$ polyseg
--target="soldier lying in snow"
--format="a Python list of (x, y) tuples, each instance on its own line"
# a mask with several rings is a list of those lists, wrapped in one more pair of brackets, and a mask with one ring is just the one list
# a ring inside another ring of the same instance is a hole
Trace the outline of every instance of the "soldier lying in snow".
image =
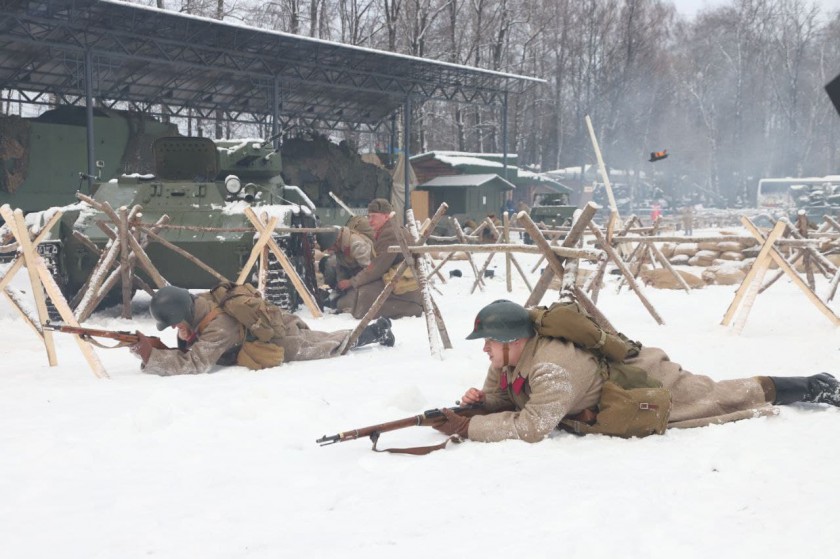
[[(140, 341), (132, 347), (132, 352), (142, 359), (142, 371), (163, 376), (209, 372), (215, 365), (227, 366), (239, 365), (254, 369), (277, 366), (285, 361), (321, 359), (339, 356), (348, 342), (350, 330), (324, 332), (312, 330), (299, 318), (262, 299), (253, 287), (249, 285), (222, 284), (210, 291), (195, 296), (185, 289), (172, 286), (162, 287), (151, 299), (150, 312), (157, 322), (158, 331), (172, 326), (178, 330), (178, 349), (156, 349), (149, 338), (140, 334)], [(388, 319), (379, 319), (364, 328), (353, 348), (375, 343), (393, 347), (395, 340)]]

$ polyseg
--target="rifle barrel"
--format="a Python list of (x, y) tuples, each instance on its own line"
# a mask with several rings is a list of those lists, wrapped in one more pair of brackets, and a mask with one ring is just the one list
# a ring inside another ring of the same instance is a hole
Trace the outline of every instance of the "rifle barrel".
[[(324, 446), (355, 439), (377, 435), (381, 433), (396, 430), (413, 426), (418, 426), (443, 416), (442, 410), (437, 408), (429, 410), (417, 415), (393, 421), (361, 428), (355, 429), (330, 436), (326, 435), (316, 440), (317, 444)], [(477, 405), (468, 405), (449, 408), (452, 412), (459, 413), (473, 411), (481, 407)]]

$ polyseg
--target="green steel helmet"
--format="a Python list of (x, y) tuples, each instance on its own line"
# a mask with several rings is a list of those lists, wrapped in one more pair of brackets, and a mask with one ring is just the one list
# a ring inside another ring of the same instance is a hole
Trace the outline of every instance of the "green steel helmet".
[(534, 333), (534, 328), (528, 311), (522, 306), (508, 300), (498, 300), (489, 304), (479, 311), (476, 317), (473, 332), (466, 339), (488, 338), (500, 342), (510, 342), (522, 338), (530, 338)]
[(318, 244), (321, 250), (325, 251), (333, 246), (338, 238), (339, 228), (335, 227), (332, 231), (316, 233), (315, 237)]
[(189, 321), (193, 318), (194, 303), (192, 295), (185, 289), (173, 286), (166, 286), (161, 288), (153, 295), (150, 305), (150, 313), (157, 322), (156, 326), (159, 331), (171, 326), (178, 324), (183, 321)]

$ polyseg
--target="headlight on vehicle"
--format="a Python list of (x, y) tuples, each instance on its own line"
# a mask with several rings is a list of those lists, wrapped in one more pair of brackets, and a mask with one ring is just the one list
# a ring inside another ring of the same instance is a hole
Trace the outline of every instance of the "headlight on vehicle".
[(240, 179), (235, 175), (230, 175), (225, 178), (224, 184), (226, 191), (231, 195), (237, 195), (241, 191), (242, 187)]

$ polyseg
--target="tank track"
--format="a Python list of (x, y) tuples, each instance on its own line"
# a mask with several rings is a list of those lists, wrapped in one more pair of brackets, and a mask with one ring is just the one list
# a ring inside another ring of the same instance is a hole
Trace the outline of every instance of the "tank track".
[[(66, 289), (67, 279), (64, 273), (59, 256), (62, 246), (44, 243), (38, 246), (39, 252), (44, 262), (47, 269), (62, 293), (66, 293)], [(50, 296), (46, 295), (46, 302), (48, 317), (50, 321), (58, 322), (63, 321)], [(43, 250), (49, 246), (56, 246), (56, 250)]]
[[(297, 308), (299, 304), (297, 293), (291, 281), (274, 254), (270, 252), (268, 266), (264, 298), (270, 302), (289, 312), (294, 312)], [(289, 236), (282, 236), (276, 233), (272, 235), (279, 247), (288, 255)]]
[[(288, 257), (297, 272), (311, 293), (315, 293), (314, 249), (314, 235), (282, 235), (274, 233), (273, 238)], [(285, 271), (273, 253), (269, 253), (268, 271), (264, 296), (270, 302), (290, 312), (295, 312), (303, 301)]]

